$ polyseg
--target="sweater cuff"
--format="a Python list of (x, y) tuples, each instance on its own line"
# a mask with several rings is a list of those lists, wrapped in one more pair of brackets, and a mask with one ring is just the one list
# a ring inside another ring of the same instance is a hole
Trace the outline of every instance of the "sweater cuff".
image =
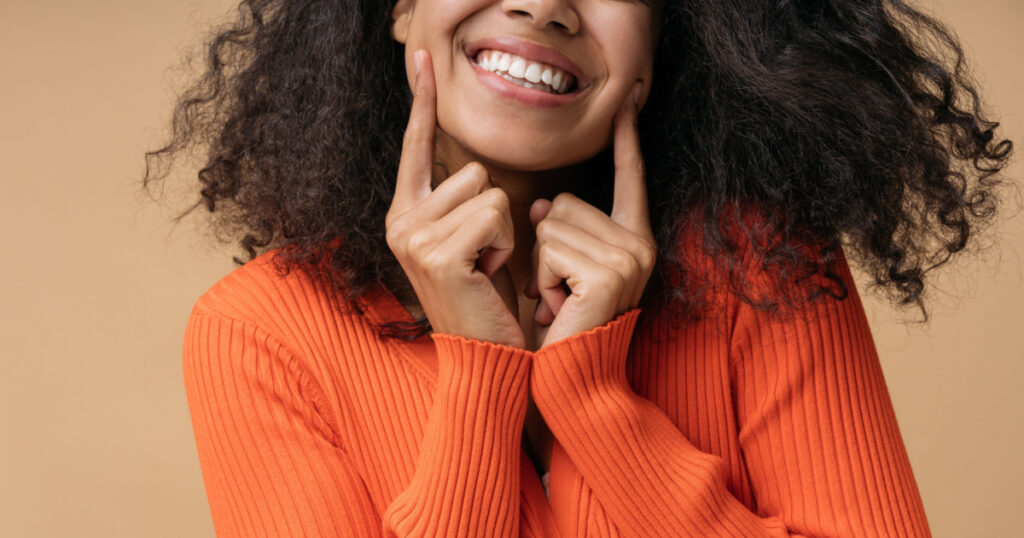
[(488, 536), (505, 537), (518, 536), (520, 442), (527, 401), (531, 355), (527, 350), (451, 335), (434, 333), (432, 337), (438, 357), (438, 378), (434, 402), (429, 414), (414, 477), (408, 486), (383, 513), (385, 536)]
[[(438, 362), (439, 385), (448, 389), (448, 395), (462, 401), (468, 397), (478, 404), (501, 411), (508, 411), (518, 406), (520, 400), (525, 403), (528, 391), (527, 383), (532, 355), (529, 351), (504, 345), (449, 334), (435, 333), (430, 335), (435, 344)], [(463, 390), (469, 391), (473, 394), (457, 394)]]
[(641, 309), (635, 308), (625, 312), (603, 325), (558, 341), (534, 352), (532, 390), (535, 395), (550, 395), (559, 399), (570, 398), (587, 399), (595, 395), (609, 391), (629, 390), (625, 366), (632, 337)]

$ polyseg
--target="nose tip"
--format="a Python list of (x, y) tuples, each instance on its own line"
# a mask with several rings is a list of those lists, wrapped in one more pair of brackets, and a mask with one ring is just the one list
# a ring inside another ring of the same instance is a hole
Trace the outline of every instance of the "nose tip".
[(567, 0), (504, 0), (503, 8), (506, 13), (515, 16), (529, 18), (535, 27), (542, 28), (550, 24), (562, 29), (571, 34), (575, 34), (579, 29), (579, 19), (576, 12)]

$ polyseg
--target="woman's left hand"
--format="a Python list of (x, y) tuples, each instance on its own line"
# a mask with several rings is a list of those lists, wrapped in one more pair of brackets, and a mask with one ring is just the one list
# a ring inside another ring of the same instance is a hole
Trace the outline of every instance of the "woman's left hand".
[(539, 199), (531, 206), (530, 217), (537, 233), (533, 253), (533, 276), (526, 291), (527, 297), (540, 298), (534, 318), (534, 337), (541, 347), (605, 324), (616, 316), (638, 305), (656, 260), (657, 249), (649, 218), (643, 161), (637, 129), (638, 100), (640, 83), (627, 97), (616, 115), (613, 135), (615, 171), (613, 208), (610, 216), (570, 193), (559, 194), (551, 201)]

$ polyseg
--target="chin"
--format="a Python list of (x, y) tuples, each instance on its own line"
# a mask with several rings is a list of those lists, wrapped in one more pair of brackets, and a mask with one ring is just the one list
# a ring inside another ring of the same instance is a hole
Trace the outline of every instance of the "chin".
[(522, 155), (508, 155), (507, 152), (504, 154), (493, 155), (481, 154), (482, 159), (497, 166), (510, 170), (525, 172), (533, 172), (549, 170), (560, 168), (585, 161), (586, 159), (573, 160), (557, 159), (553, 157), (545, 158), (536, 154)]
[(479, 157), (482, 161), (505, 169), (526, 172), (533, 172), (557, 169), (584, 162), (598, 154), (602, 147), (567, 147), (561, 144), (555, 145), (541, 141), (537, 143), (525, 143), (526, 140), (536, 140), (536, 138), (524, 135), (510, 140), (508, 134), (504, 134), (489, 142), (478, 136), (461, 143), (469, 152)]

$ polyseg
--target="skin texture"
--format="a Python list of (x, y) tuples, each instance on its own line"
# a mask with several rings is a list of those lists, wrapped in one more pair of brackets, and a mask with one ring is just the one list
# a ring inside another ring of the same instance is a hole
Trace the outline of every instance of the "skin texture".
[[(651, 75), (656, 30), (650, 7), (642, 3), (552, 0), (506, 0), (502, 2), (438, 0), (399, 1), (394, 10), (393, 37), (406, 45), (406, 59), (411, 58), (414, 95), (394, 196), (386, 218), (387, 242), (406, 274), (433, 330), (532, 350), (604, 324), (639, 303), (657, 258), (657, 245), (651, 228), (637, 118)], [(582, 94), (563, 107), (536, 107), (505, 98), (479, 82), (462, 51), (466, 40), (508, 34), (553, 47), (574, 60), (590, 82)], [(594, 156), (610, 142), (614, 145), (614, 198), (610, 216), (570, 192), (587, 186), (585, 169), (573, 166)], [(553, 437), (530, 397), (524, 429), (542, 473), (549, 467)], [(445, 179), (446, 170), (459, 170)]]
[[(1014, 184), (1001, 177), (1013, 149), (982, 104), (960, 44), (943, 24), (899, 0), (845, 0), (833, 2), (671, 1), (652, 5), (659, 23), (652, 81), (645, 78), (639, 127), (659, 257), (644, 299), (645, 311), (662, 310), (682, 325), (718, 313), (709, 291), (723, 286), (750, 307), (786, 315), (820, 300), (844, 299), (847, 290), (836, 272), (839, 248), (899, 305), (923, 309), (928, 273), (986, 241), (985, 233), (1005, 203), (1014, 201)], [(580, 157), (547, 149), (576, 138), (537, 133), (537, 113), (495, 114), (506, 107), (465, 106), (473, 93), (450, 99), (446, 90), (464, 91), (454, 59), (461, 42), (512, 27), (568, 53), (598, 74), (616, 75), (615, 49), (602, 46), (620, 28), (601, 24), (598, 8), (641, 14), (647, 6), (626, 0), (565, 0), (558, 4), (427, 0), (378, 3), (355, 0), (241, 0), (237, 20), (211, 34), (200, 76), (179, 96), (167, 145), (147, 153), (143, 185), (155, 197), (182, 154), (206, 156), (194, 186), (198, 198), (178, 218), (197, 210), (209, 211), (215, 237), (240, 246), (239, 265), (271, 249), (281, 271), (301, 270), (337, 293), (346, 307), (360, 312), (360, 298), (384, 285), (412, 312), (414, 321), (391, 319), (375, 328), (382, 338), (418, 339), (431, 330), (405, 272), (384, 240), (385, 218), (393, 193), (412, 101), (412, 47), (395, 39), (421, 43), (436, 59), (439, 94), (433, 185), (438, 185), (470, 162), (479, 161), (508, 197), (516, 248), (507, 263), (524, 321), (534, 310), (523, 290), (533, 271), (524, 245), (536, 243), (529, 211), (534, 201), (569, 192), (610, 213), (613, 163), (610, 149), (583, 163), (556, 166)], [(610, 76), (589, 118), (603, 118), (580, 156), (610, 141), (613, 111), (626, 95), (625, 75), (616, 83)], [(494, 123), (532, 131), (516, 146), (492, 145), (493, 138), (468, 136), (452, 113), (468, 114), (474, 125), (494, 131)], [(575, 129), (563, 122), (549, 128), (565, 134)], [(709, 275), (708, 263), (724, 274)]]
[[(241, 0), (237, 20), (211, 34), (201, 74), (177, 100), (168, 144), (146, 154), (145, 187), (157, 186), (173, 170), (176, 157), (196, 151), (206, 159), (196, 182), (197, 202), (178, 217), (205, 208), (217, 238), (237, 242), (249, 260), (272, 248), (280, 271), (303, 270), (358, 312), (360, 298), (383, 283), (413, 314), (414, 321), (390, 320), (375, 328), (381, 338), (417, 339), (432, 329), (409, 279), (409, 269), (398, 262), (387, 224), (412, 103), (413, 52), (426, 48), (436, 65), (436, 129), (429, 185), (436, 188), (475, 161), (484, 166), (473, 189), (494, 185), (507, 194), (513, 241), (512, 252), (488, 283), (518, 318), (526, 347), (536, 347), (534, 299), (525, 293), (541, 262), (533, 260), (534, 246), (560, 233), (557, 207), (577, 197), (611, 213), (614, 162), (608, 149), (582, 163), (595, 149), (611, 143), (614, 115), (635, 77), (643, 80), (639, 128), (651, 220), (660, 254), (644, 295), (644, 312), (661, 311), (682, 325), (716, 314), (710, 291), (724, 288), (755, 309), (786, 315), (820, 300), (843, 300), (847, 290), (836, 272), (839, 248), (900, 305), (924, 308), (926, 275), (975, 245), (1004, 202), (1001, 170), (1009, 162), (1012, 146), (983, 107), (959, 43), (944, 25), (900, 0), (846, 0), (831, 2), (669, 1), (649, 7), (627, 0), (546, 0), (510, 2), (475, 0), (402, 0), (394, 4), (353, 0)], [(554, 111), (527, 111), (466, 85), (461, 45), (484, 35), (509, 32), (554, 46), (593, 73), (596, 92), (559, 122), (545, 121)], [(659, 46), (650, 69), (645, 53), (623, 62), (644, 47), (627, 21), (648, 16), (663, 26), (647, 34)], [(558, 306), (557, 288), (536, 292)], [(541, 308), (541, 328), (556, 315)], [(486, 248), (478, 254), (485, 262), (497, 255)]]
[[(399, 0), (392, 11), (394, 39), (405, 45), (405, 58), (411, 87), (415, 77), (412, 54), (418, 49), (428, 49), (433, 63), (438, 95), (437, 108), (438, 125), (462, 147), (490, 164), (514, 170), (549, 170), (587, 160), (610, 143), (613, 116), (638, 80), (644, 82), (646, 96), (652, 77), (654, 48), (657, 36), (655, 13), (643, 2), (611, 2), (599, 0)], [(568, 106), (552, 108), (529, 106), (505, 98), (479, 84), (464, 53), (464, 45), (485, 37), (512, 36), (551, 47), (574, 61), (591, 81), (590, 88)]]
[[(435, 0), (401, 1), (394, 6), (392, 36), (406, 46), (415, 98), (404, 142), (396, 193), (387, 217), (389, 245), (404, 269), (433, 330), (533, 349), (603, 324), (638, 303), (657, 256), (650, 225), (635, 116), (650, 79), (656, 33), (651, 8), (643, 3), (551, 0), (510, 0), (498, 2)], [(466, 42), (495, 35), (512, 35), (555, 48), (580, 65), (589, 83), (581, 95), (563, 107), (536, 107), (503, 97), (478, 81), (462, 51)], [(576, 166), (603, 149), (615, 136), (615, 206), (610, 217), (571, 193), (572, 187), (587, 180)], [(523, 316), (518, 303), (540, 298), (535, 316)], [(442, 170), (459, 170), (448, 178), (433, 178), (437, 158)], [(439, 186), (432, 195), (430, 186), (455, 181), (459, 187)], [(433, 147), (436, 120), (438, 148)], [(538, 195), (555, 194), (552, 201)], [(528, 228), (533, 234), (515, 233)]]

